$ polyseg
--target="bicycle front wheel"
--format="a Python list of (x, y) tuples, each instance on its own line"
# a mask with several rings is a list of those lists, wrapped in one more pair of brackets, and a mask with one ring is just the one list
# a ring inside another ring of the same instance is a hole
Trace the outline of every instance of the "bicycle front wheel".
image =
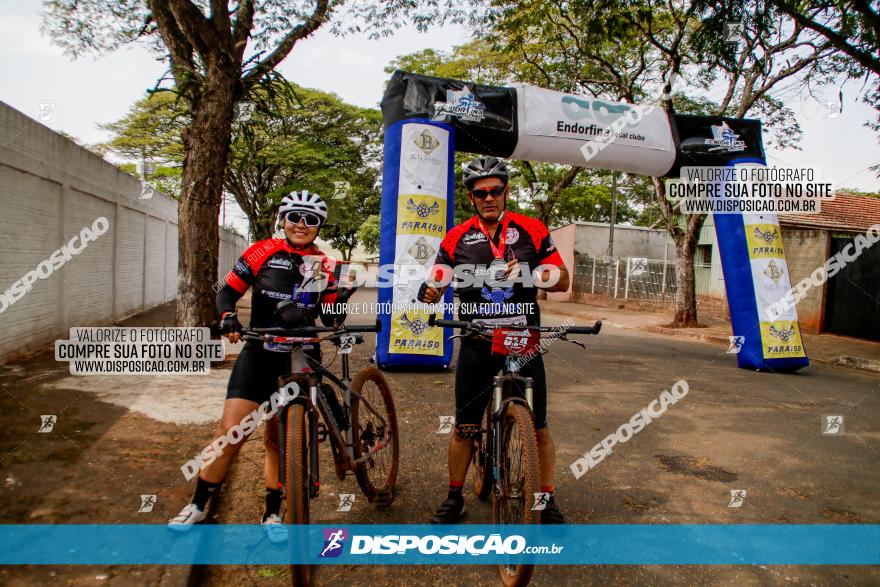
[(393, 501), (399, 461), (399, 437), (396, 413), (389, 385), (378, 368), (371, 367), (361, 370), (354, 378), (351, 385), (351, 421), (353, 429), (354, 455), (356, 460), (372, 452), (371, 456), (356, 466), (355, 475), (363, 492), (370, 502), (386, 506), (390, 505)]
[[(285, 485), (284, 489), (285, 507), (284, 523), (294, 525), (309, 525), (309, 483), (308, 444), (309, 440), (306, 409), (302, 404), (295, 403), (289, 407), (285, 427)], [(291, 579), (293, 587), (304, 587), (310, 584), (310, 567), (306, 565), (290, 565)]]
[(474, 491), (478, 498), (483, 501), (487, 500), (492, 491), (493, 485), (493, 469), (494, 449), (492, 445), (491, 420), (491, 401), (486, 409), (482, 426), (482, 432), (475, 444), (472, 475), (474, 486)]
[[(495, 496), (494, 509), (494, 519), (496, 524), (539, 524), (539, 512), (532, 509), (534, 495), (539, 490), (537, 441), (531, 412), (524, 406), (519, 404), (510, 404), (504, 413), (500, 444), (500, 460), (498, 467), (500, 493)], [(511, 564), (501, 564), (499, 570), (503, 584), (508, 587), (528, 585), (534, 570), (533, 565)]]

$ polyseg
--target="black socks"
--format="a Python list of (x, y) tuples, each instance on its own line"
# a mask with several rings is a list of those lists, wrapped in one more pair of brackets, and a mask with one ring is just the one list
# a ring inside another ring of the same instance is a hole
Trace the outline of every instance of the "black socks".
[(450, 481), (449, 486), (449, 490), (447, 499), (454, 499), (457, 501), (463, 501), (463, 487), (464, 483), (460, 482)]
[(273, 514), (280, 515), (281, 504), (283, 495), (281, 490), (279, 489), (266, 488), (265, 504), (265, 512), (263, 518), (264, 521), (269, 516)]
[(205, 508), (210, 498), (215, 494), (222, 484), (222, 481), (218, 483), (211, 483), (198, 477), (196, 486), (192, 500), (192, 503), (198, 507), (200, 511), (205, 511)]

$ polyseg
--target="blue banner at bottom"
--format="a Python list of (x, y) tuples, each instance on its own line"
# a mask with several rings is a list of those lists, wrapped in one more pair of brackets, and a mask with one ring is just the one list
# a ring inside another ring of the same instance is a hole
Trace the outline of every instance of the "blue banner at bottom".
[(471, 564), (642, 565), (687, 564), (701, 565), (742, 564), (880, 565), (880, 525), (816, 525), (603, 525), (525, 526), (463, 525), (452, 526), (394, 525), (287, 526), (287, 539), (271, 543), (261, 525), (199, 525), (183, 533), (162, 525), (0, 525), (0, 564), (147, 564), (151, 565), (296, 564), (400, 564), (404, 565)]

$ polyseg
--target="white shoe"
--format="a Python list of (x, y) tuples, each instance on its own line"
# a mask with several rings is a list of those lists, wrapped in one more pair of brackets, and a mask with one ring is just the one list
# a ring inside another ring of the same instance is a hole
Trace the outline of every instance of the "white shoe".
[(188, 531), (194, 525), (204, 521), (207, 517), (207, 513), (201, 510), (194, 504), (190, 503), (183, 508), (180, 513), (170, 520), (168, 524), (169, 529), (180, 531)]
[(266, 532), (269, 539), (272, 543), (279, 543), (287, 541), (288, 537), (288, 531), (287, 527), (283, 522), (280, 516), (276, 514), (271, 514), (262, 521), (262, 524)]

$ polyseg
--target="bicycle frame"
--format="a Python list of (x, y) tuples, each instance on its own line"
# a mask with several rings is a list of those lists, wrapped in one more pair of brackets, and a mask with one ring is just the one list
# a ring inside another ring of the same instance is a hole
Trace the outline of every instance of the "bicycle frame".
[[(485, 432), (492, 435), (493, 459), (493, 484), (496, 494), (500, 493), (498, 464), (501, 459), (501, 440), (503, 417), (511, 403), (518, 403), (524, 405), (533, 417), (533, 378), (520, 375), (515, 365), (519, 356), (509, 355), (505, 358), (505, 364), (500, 374), (495, 376), (493, 380), (493, 394), (491, 412), (490, 428)], [(523, 392), (520, 396), (517, 383), (523, 383)]]
[[(520, 362), (523, 356), (515, 353), (510, 353), (505, 358), (505, 362), (500, 375), (496, 375), (493, 380), (493, 394), (491, 408), (491, 419), (489, 429), (485, 431), (490, 437), (493, 448), (492, 478), (495, 494), (500, 493), (498, 464), (501, 460), (501, 439), (504, 414), (512, 403), (519, 403), (525, 406), (533, 418), (533, 379), (519, 374)], [(458, 338), (469, 336), (491, 340), (490, 334), (497, 328), (487, 325), (477, 325), (470, 322), (438, 319), (432, 314), (428, 321), (429, 326), (437, 326), (462, 329), (462, 333), (449, 338)], [(566, 334), (588, 334), (595, 335), (600, 332), (602, 325), (601, 321), (596, 321), (592, 327), (570, 326), (552, 328), (527, 325), (511, 325), (507, 328), (523, 329), (541, 332), (555, 332), (556, 338), (582, 346), (583, 344), (566, 338)], [(523, 393), (519, 394), (517, 383), (522, 383)]]
[[(317, 496), (320, 485), (320, 477), (318, 447), (319, 439), (319, 425), (318, 416), (322, 418), (327, 435), (337, 448), (337, 452), (343, 460), (343, 468), (353, 471), (360, 464), (365, 462), (390, 443), (390, 435), (387, 428), (382, 441), (357, 460), (354, 456), (354, 425), (349, 425), (345, 431), (341, 430), (323, 394), (318, 392), (318, 374), (329, 379), (343, 391), (343, 401), (346, 408), (350, 408), (352, 394), (356, 395), (359, 401), (385, 425), (384, 417), (374, 410), (367, 400), (350, 389), (351, 379), (349, 358), (347, 353), (342, 353), (342, 378), (338, 377), (322, 365), (306, 355), (303, 344), (319, 344), (322, 339), (314, 338), (304, 340), (290, 352), (290, 375), (281, 379), (282, 386), (294, 381), (299, 383), (299, 394), (292, 400), (283, 406), (277, 419), (280, 463), (286, 462), (286, 423), (290, 407), (297, 403), (304, 405), (307, 413), (309, 429), (309, 467), (310, 471), (309, 488), (310, 497)], [(279, 467), (279, 481), (286, 486), (284, 467)], [(308, 394), (303, 396), (303, 389), (308, 389)]]

